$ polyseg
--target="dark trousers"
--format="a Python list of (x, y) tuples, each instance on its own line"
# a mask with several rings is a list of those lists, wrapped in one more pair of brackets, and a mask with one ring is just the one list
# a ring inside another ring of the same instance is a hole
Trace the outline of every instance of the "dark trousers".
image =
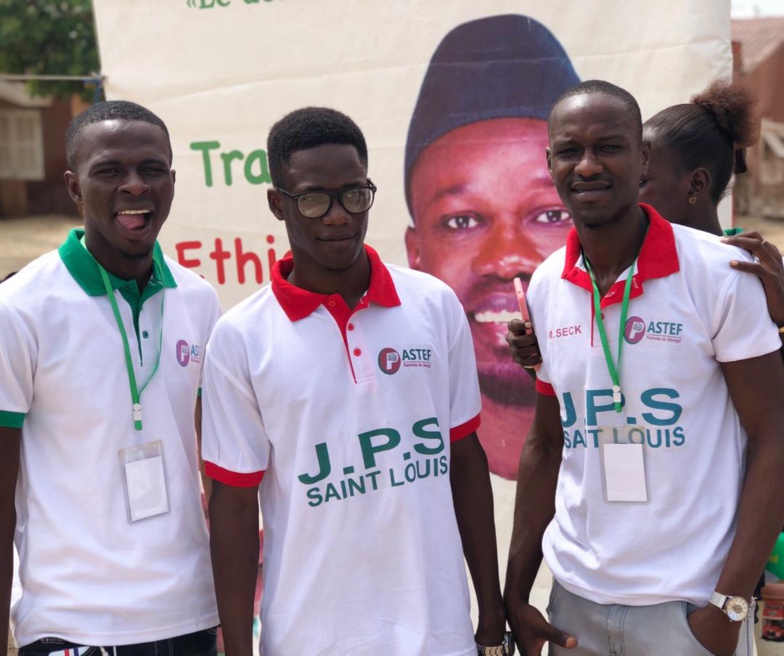
[(189, 634), (167, 639), (152, 642), (119, 646), (82, 646), (68, 641), (55, 638), (44, 638), (19, 648), (19, 656), (45, 656), (70, 649), (78, 648), (79, 656), (101, 656), (104, 652), (109, 656), (217, 656), (217, 648), (216, 643), (217, 627)]

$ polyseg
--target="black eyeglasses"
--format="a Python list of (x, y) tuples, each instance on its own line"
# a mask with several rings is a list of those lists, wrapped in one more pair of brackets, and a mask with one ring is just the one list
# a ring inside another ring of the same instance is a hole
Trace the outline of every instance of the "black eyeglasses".
[(275, 186), (276, 190), (295, 201), (298, 210), (305, 218), (320, 219), (327, 215), (331, 209), (334, 201), (337, 200), (344, 210), (350, 214), (358, 214), (368, 211), (372, 206), (377, 188), (369, 178), (368, 185), (336, 191), (316, 191), (293, 194)]

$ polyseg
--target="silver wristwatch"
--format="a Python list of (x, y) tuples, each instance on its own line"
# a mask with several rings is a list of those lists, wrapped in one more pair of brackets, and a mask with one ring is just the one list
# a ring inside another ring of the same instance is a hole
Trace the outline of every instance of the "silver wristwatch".
[(742, 597), (724, 595), (714, 590), (710, 598), (709, 603), (717, 607), (724, 612), (731, 621), (738, 622), (745, 620), (749, 613), (750, 607), (753, 603), (748, 601)]
[(506, 632), (502, 644), (493, 646), (484, 646), (477, 644), (477, 656), (513, 656), (515, 649), (514, 641), (511, 632)]

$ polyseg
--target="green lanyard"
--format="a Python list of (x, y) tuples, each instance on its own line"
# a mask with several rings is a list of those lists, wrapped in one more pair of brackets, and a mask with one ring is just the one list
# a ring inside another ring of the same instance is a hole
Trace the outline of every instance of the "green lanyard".
[[(142, 431), (142, 416), (141, 395), (158, 370), (160, 362), (162, 343), (164, 294), (161, 290), (161, 322), (158, 343), (158, 354), (154, 364), (152, 373), (145, 384), (139, 389), (137, 383), (127, 335), (108, 274), (102, 265), (96, 261), (95, 262), (99, 270), (123, 343), (126, 366), (132, 401), (132, 414), (135, 430)], [(83, 237), (80, 244), (87, 250)]]
[(632, 264), (625, 285), (622, 303), (619, 333), (618, 358), (616, 366), (613, 360), (605, 329), (601, 311), (600, 294), (596, 280), (587, 257), (583, 254), (584, 259), (593, 287), (593, 294), (594, 310), (608, 369), (613, 383), (613, 402), (617, 413), (622, 412), (621, 401), (622, 403), (620, 380), (620, 372), (622, 349), (629, 302), (633, 276), (636, 263), (636, 259)]

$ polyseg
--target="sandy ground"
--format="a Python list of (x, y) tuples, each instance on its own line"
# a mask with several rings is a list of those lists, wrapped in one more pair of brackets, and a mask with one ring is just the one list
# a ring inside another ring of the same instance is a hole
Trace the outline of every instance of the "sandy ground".
[(70, 229), (82, 224), (79, 218), (54, 215), (49, 216), (31, 217), (16, 219), (0, 219), (0, 280), (10, 272), (18, 270), (37, 257), (59, 246), (65, 238)]
[[(43, 216), (18, 219), (0, 219), (0, 280), (12, 271), (16, 271), (37, 257), (57, 247), (64, 239), (70, 229), (81, 224), (80, 220), (74, 217), (54, 216)], [(17, 652), (12, 639), (9, 634), (7, 656), (16, 656)]]

